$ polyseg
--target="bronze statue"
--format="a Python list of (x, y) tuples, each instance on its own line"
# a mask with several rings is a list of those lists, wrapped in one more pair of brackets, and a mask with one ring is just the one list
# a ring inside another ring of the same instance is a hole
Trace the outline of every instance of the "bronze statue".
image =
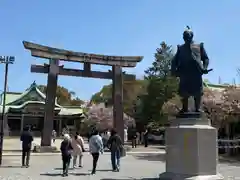
[(171, 67), (171, 71), (172, 75), (179, 77), (180, 81), (179, 86), (179, 94), (182, 98), (182, 110), (178, 113), (184, 113), (188, 112), (188, 98), (192, 96), (195, 102), (195, 112), (200, 112), (201, 99), (203, 94), (203, 86), (202, 75), (212, 71), (212, 69), (208, 69), (209, 59), (203, 45), (203, 43), (197, 44), (192, 40), (194, 35), (191, 29), (187, 25), (187, 29), (183, 33), (183, 38), (186, 43), (179, 45), (176, 53), (172, 61)]

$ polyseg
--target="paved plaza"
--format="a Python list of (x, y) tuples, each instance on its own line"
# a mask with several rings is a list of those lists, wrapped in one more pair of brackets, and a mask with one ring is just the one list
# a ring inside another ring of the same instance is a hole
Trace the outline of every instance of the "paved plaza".
[[(17, 151), (21, 151), (21, 143), (19, 139), (20, 138), (5, 138), (4, 141), (3, 148), (4, 152), (10, 152)], [(152, 151), (156, 152), (157, 151), (161, 148), (165, 148), (163, 146), (161, 147), (158, 145), (151, 145), (147, 148), (144, 148), (143, 145), (136, 147), (138, 148), (131, 148), (131, 144), (129, 141), (127, 145), (125, 146), (129, 147), (127, 148), (132, 150), (130, 151)], [(40, 145), (41, 141), (41, 139), (40, 137), (36, 137), (33, 142), (32, 145), (32, 146), (36, 145)], [(59, 150), (62, 139), (56, 139), (55, 143), (52, 143), (52, 145), (57, 147), (58, 149)], [(85, 144), (84, 146), (87, 151), (89, 147), (87, 140), (85, 140)], [(33, 147), (32, 148), (33, 150)]]
[[(17, 151), (21, 150), (21, 146), (20, 137), (19, 138), (15, 137), (17, 138), (4, 138), (3, 145), (4, 152), (5, 151)], [(34, 142), (33, 140), (32, 146), (36, 145), (40, 145), (41, 143), (41, 138), (39, 137), (34, 137)], [(56, 142), (54, 143), (52, 143), (52, 145), (57, 147), (59, 150), (62, 139), (56, 139)], [(88, 149), (88, 145), (86, 141), (85, 147)]]
[[(86, 180), (151, 180), (157, 179), (159, 173), (164, 172), (165, 168), (164, 157), (164, 153), (140, 153), (132, 152), (122, 159), (120, 172), (112, 172), (110, 162), (110, 153), (105, 153), (100, 157), (98, 166), (98, 170), (96, 175), (90, 175), (91, 168), (92, 162), (91, 156), (87, 153), (85, 153), (84, 158), (84, 167), (80, 169), (70, 169), (69, 177), (61, 177), (61, 156), (58, 154), (50, 154), (46, 155), (40, 154), (33, 154), (31, 158), (31, 166), (28, 168), (21, 168), (21, 157), (18, 155), (14, 155), (14, 154), (3, 157), (3, 165), (0, 169), (0, 180), (35, 180), (68, 179), (73, 180), (77, 179)], [(219, 166), (219, 171), (224, 175), (225, 179), (240, 179), (240, 163), (226, 162), (222, 162)]]

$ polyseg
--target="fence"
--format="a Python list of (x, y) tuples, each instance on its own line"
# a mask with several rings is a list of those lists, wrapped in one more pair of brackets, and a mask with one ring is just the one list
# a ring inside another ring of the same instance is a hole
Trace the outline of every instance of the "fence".
[(219, 139), (218, 142), (218, 148), (221, 149), (235, 149), (240, 148), (240, 139), (231, 139), (233, 140), (227, 139)]
[(240, 139), (218, 139), (218, 148), (219, 154), (224, 154), (226, 153), (232, 155), (240, 154)]

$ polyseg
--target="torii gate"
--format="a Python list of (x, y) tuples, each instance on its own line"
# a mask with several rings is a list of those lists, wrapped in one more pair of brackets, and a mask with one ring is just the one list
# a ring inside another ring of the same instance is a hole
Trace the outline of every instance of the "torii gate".
[[(107, 55), (91, 54), (79, 52), (75, 52), (41, 45), (29, 42), (23, 41), (24, 48), (31, 51), (31, 55), (35, 57), (44, 58), (49, 59), (49, 64), (39, 65), (31, 65), (31, 72), (40, 73), (44, 73), (48, 74), (46, 97), (45, 107), (45, 111), (44, 126), (42, 136), (41, 146), (51, 146), (51, 136), (53, 128), (54, 113), (55, 101), (57, 85), (58, 75), (73, 76), (86, 77), (106, 79), (112, 79), (112, 83), (113, 87), (112, 89), (113, 109), (114, 127), (116, 128), (122, 139), (124, 139), (124, 132), (123, 109), (123, 80), (134, 80), (136, 75), (126, 74), (122, 71), (122, 67), (135, 67), (143, 58), (143, 56), (111, 56)], [(59, 64), (60, 59), (61, 61), (76, 62), (85, 64), (83, 70), (77, 69), (73, 69), (65, 68)], [(95, 64), (102, 65), (112, 66), (112, 71), (107, 72), (91, 71), (91, 64)]]

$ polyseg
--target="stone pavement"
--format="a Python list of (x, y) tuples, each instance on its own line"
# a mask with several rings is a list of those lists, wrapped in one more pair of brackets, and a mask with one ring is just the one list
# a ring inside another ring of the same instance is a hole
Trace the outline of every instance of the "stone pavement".
[[(160, 154), (152, 152), (148, 154), (146, 153), (128, 153), (128, 155), (122, 159), (121, 164), (121, 172), (112, 172), (110, 162), (110, 153), (105, 153), (100, 156), (99, 162), (96, 175), (90, 175), (92, 165), (92, 161), (91, 156), (87, 153), (85, 153), (84, 158), (84, 167), (81, 169), (69, 170), (69, 177), (61, 177), (61, 156), (57, 154), (52, 154), (47, 156), (42, 154), (38, 156), (31, 156), (31, 164), (30, 168), (21, 168), (19, 165), (22, 163), (20, 162), (21, 156), (3, 156), (3, 165), (0, 169), (0, 180), (5, 180), (9, 179), (14, 180), (43, 180), (66, 179), (73, 180), (77, 179), (86, 180), (147, 180), (153, 180), (158, 179), (159, 173), (164, 172), (165, 168), (164, 157), (164, 153)], [(240, 178), (240, 163), (227, 162), (223, 162), (219, 164), (219, 171), (224, 175), (225, 179), (236, 179)]]
[[(21, 149), (21, 143), (19, 139), (20, 138), (5, 138), (3, 142), (3, 151), (20, 151)], [(36, 145), (40, 145), (41, 143), (41, 138), (39, 137), (34, 138), (34, 142), (33, 140), (32, 146)], [(56, 148), (60, 148), (60, 144), (62, 140), (57, 138), (55, 143), (52, 143), (52, 145), (58, 147)], [(85, 146), (88, 150), (88, 146), (87, 141)]]
[[(3, 151), (6, 152), (17, 151), (21, 151), (21, 143), (19, 139), (20, 138), (5, 138), (3, 142)], [(157, 151), (161, 148), (160, 147), (159, 145), (151, 145), (147, 148), (144, 148), (142, 145), (136, 148), (131, 149), (131, 144), (130, 146), (129, 143), (125, 146), (127, 146), (133, 151)], [(34, 138), (33, 144), (32, 146), (36, 145), (40, 145), (41, 141), (41, 138), (37, 137), (38, 138)], [(61, 141), (63, 141), (60, 139), (56, 139), (55, 143), (51, 144), (59, 149)], [(89, 146), (87, 141), (85, 141), (85, 145), (84, 145), (86, 150), (88, 150)]]

